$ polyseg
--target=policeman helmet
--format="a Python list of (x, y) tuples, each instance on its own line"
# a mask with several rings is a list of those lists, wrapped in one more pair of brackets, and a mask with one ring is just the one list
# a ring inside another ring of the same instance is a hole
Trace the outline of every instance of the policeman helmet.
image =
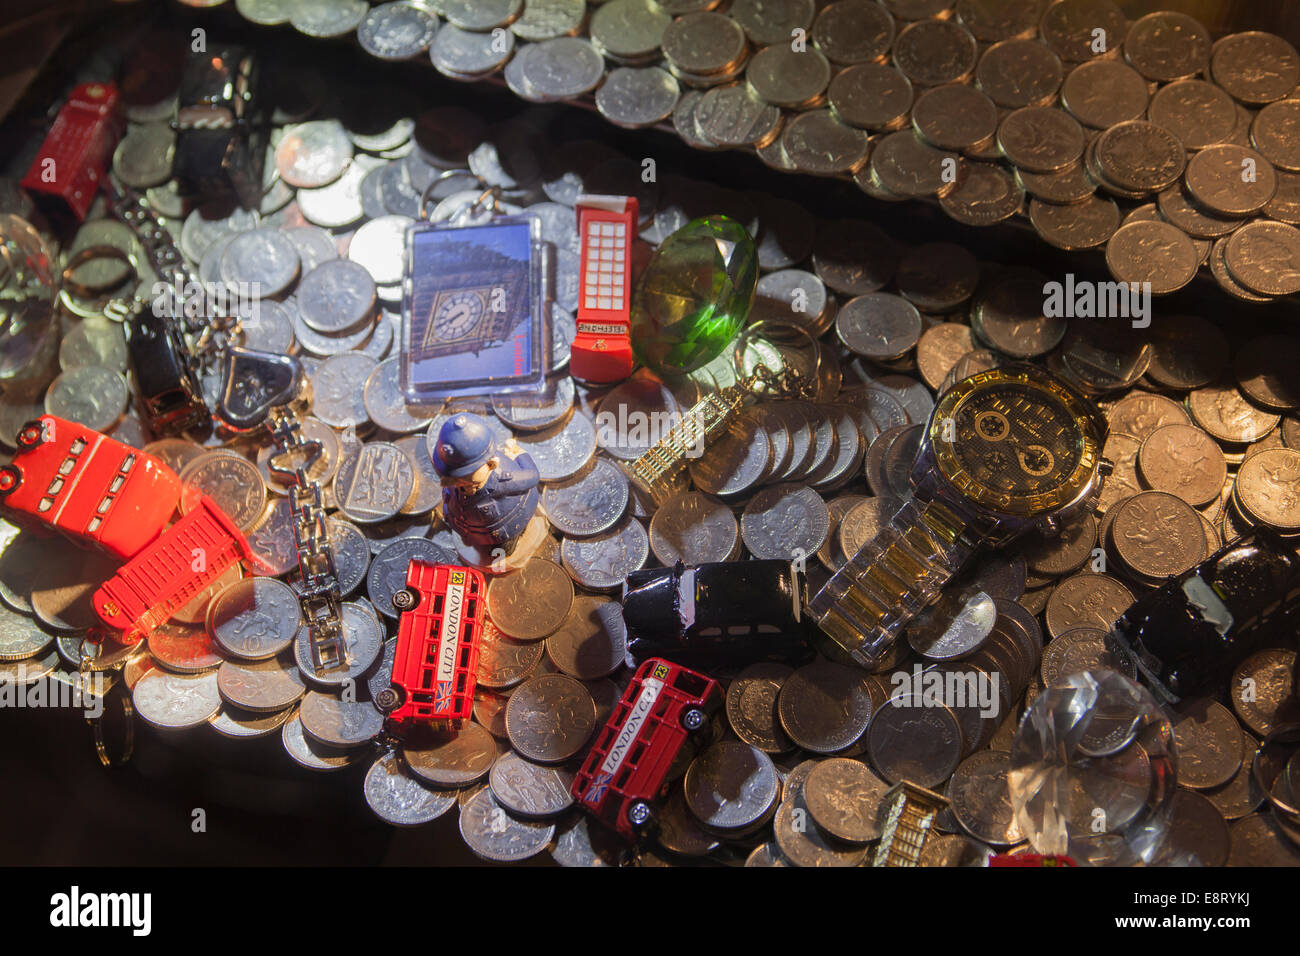
[(482, 417), (471, 413), (458, 413), (442, 425), (433, 451), (432, 462), (440, 477), (461, 478), (471, 475), (495, 454), (495, 444), (491, 430)]

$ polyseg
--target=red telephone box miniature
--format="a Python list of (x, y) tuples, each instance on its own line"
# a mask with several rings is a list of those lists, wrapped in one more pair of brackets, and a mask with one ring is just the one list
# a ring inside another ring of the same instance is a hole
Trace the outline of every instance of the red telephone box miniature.
[(84, 220), (95, 197), (117, 144), (122, 129), (118, 91), (112, 83), (91, 83), (76, 87), (57, 115), (50, 132), (20, 185), (37, 197), (50, 197), (72, 212), (80, 222)]
[(670, 783), (669, 773), (689, 736), (707, 727), (710, 713), (721, 705), (721, 687), (711, 678), (659, 658), (649, 658), (639, 667), (574, 779), (571, 789), (573, 796), (587, 810), (628, 840), (635, 840), (645, 832), (654, 815), (654, 807)]
[(576, 322), (577, 332), (571, 349), (570, 372), (576, 379), (595, 384), (610, 384), (621, 381), (631, 374), (635, 365), (630, 339), (631, 272), (632, 244), (637, 232), (639, 202), (633, 197), (586, 195), (578, 197), (576, 206), (581, 244), (580, 291)]
[(88, 545), (125, 560), (133, 557), (158, 537), (176, 509), (180, 492), (180, 479), (161, 460), (76, 423), (47, 414), (24, 425), (16, 437), (17, 451), (11, 463), (0, 466), (0, 508), (20, 523), (50, 528), (78, 543)]
[(473, 568), (427, 563), (413, 559), (408, 566), (407, 587), (393, 595), (393, 605), (401, 614), (390, 687), (376, 694), (375, 705), (394, 722), (459, 722), (471, 716), (486, 605), (486, 585), (483, 573)]
[(109, 627), (123, 632), (122, 643), (134, 643), (147, 636), (233, 565), (252, 554), (238, 526), (206, 495), (201, 497), (196, 507), (164, 532), (159, 538), (136, 555), (93, 594), (92, 603), (101, 620)]

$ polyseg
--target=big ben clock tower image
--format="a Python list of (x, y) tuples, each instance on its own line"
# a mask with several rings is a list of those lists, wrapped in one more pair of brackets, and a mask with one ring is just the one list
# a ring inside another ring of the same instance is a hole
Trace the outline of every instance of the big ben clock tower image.
[(509, 217), (474, 226), (444, 227), (416, 224), (408, 233), (406, 287), (403, 320), (403, 388), (409, 402), (425, 402), (460, 394), (474, 394), (486, 391), (517, 391), (535, 388), (544, 374), (543, 343), (547, 341), (542, 320), (545, 304), (539, 239), (534, 219)]

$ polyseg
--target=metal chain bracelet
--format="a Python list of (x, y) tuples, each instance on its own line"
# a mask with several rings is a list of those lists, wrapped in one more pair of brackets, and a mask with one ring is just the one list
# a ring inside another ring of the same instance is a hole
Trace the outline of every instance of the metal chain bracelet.
[(321, 442), (303, 437), (298, 416), (289, 405), (271, 408), (265, 421), (277, 449), (268, 462), (270, 471), (290, 484), (288, 497), (302, 583), (299, 590), (300, 610), (310, 632), (313, 665), (318, 672), (347, 667), (348, 660), (343, 637), (340, 590), (333, 551), (329, 542), (320, 484), (308, 475), (322, 453)]

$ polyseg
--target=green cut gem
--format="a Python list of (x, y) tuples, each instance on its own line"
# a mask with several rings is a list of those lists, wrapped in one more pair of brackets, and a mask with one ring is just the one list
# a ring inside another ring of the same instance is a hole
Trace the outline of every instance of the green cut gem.
[(755, 297), (758, 263), (756, 244), (740, 224), (722, 215), (696, 218), (668, 237), (655, 252), (634, 294), (631, 310), (631, 337), (634, 353), (641, 363), (662, 376), (680, 375), (696, 370), (718, 356), (735, 337), (748, 316)]

